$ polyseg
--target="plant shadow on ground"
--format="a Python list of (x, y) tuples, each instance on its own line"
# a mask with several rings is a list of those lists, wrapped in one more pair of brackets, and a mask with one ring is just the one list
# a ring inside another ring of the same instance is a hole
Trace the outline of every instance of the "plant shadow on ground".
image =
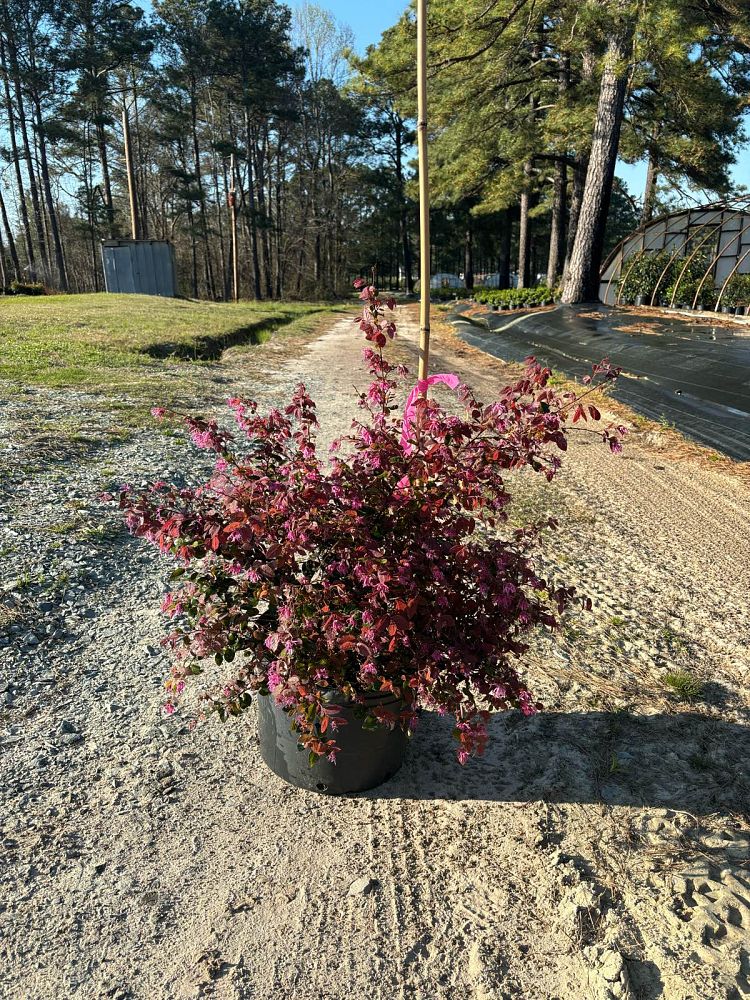
[[(271, 333), (291, 324), (300, 317), (298, 312), (282, 312), (273, 315), (219, 334), (198, 337), (193, 343), (183, 343), (166, 341), (150, 345), (142, 352), (155, 359), (179, 358), (185, 360), (215, 361), (220, 359), (223, 353), (229, 348), (244, 345), (257, 345), (269, 339)], [(315, 315), (330, 311), (330, 307), (322, 306), (318, 309), (311, 309), (308, 315)]]
[(490, 740), (485, 754), (462, 767), (452, 753), (451, 720), (428, 712), (422, 716), (402, 770), (390, 782), (368, 794), (372, 797), (427, 799), (441, 798), (516, 802), (599, 803), (614, 806), (666, 808), (704, 816), (715, 812), (744, 814), (750, 811), (750, 726), (720, 721), (694, 712), (637, 716), (623, 712), (541, 713), (527, 720), (516, 712), (493, 716), (489, 728)]

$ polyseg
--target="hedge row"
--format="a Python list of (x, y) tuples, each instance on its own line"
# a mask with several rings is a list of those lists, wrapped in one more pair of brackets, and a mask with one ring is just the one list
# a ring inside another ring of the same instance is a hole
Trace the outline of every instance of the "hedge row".
[(20, 282), (14, 280), (11, 284), (3, 289), (3, 294), (8, 295), (27, 295), (36, 296), (45, 294), (45, 287), (42, 283)]

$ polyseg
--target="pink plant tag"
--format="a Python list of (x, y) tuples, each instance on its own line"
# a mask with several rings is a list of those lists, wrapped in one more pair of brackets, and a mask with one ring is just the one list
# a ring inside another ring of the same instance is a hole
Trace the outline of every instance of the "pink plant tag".
[(400, 442), (404, 451), (408, 454), (413, 450), (413, 446), (409, 444), (409, 431), (416, 413), (416, 401), (420, 396), (425, 394), (430, 385), (441, 383), (454, 390), (460, 385), (460, 378), (454, 374), (434, 374), (425, 379), (419, 380), (408, 396), (404, 412), (402, 431)]

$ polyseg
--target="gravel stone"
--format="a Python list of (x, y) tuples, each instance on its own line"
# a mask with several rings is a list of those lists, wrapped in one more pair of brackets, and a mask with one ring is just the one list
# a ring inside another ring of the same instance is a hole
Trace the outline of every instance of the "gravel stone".
[(378, 880), (367, 876), (363, 876), (351, 883), (348, 892), (348, 896), (367, 895), (378, 889), (380, 884)]

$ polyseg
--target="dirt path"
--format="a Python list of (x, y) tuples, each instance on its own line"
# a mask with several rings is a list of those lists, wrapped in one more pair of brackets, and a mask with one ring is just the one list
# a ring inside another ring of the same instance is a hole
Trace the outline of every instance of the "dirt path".
[[(18, 581), (7, 588), (5, 620), (0, 619), (0, 690), (10, 695), (0, 718), (0, 766), (4, 787), (0, 996), (33, 1000), (210, 997), (244, 1000), (371, 1000), (568, 1000), (573, 997), (708, 1000), (750, 996), (750, 697), (748, 578), (750, 539), (747, 488), (730, 476), (656, 454), (632, 441), (622, 461), (595, 445), (573, 447), (566, 471), (548, 490), (533, 476), (520, 479), (517, 516), (556, 510), (563, 526), (546, 544), (544, 559), (590, 592), (597, 607), (555, 640), (540, 642), (528, 675), (549, 711), (527, 722), (513, 713), (496, 719), (488, 755), (462, 769), (455, 760), (447, 724), (426, 717), (401, 773), (381, 790), (336, 801), (287, 787), (261, 765), (252, 717), (187, 734), (181, 721), (158, 714), (166, 664), (157, 647), (163, 630), (157, 608), (169, 569), (151, 550), (121, 534), (115, 515), (103, 515), (91, 497), (112, 480), (184, 473), (184, 451), (168, 438), (145, 434), (104, 460), (48, 471), (6, 497), (0, 516), (0, 543), (24, 545), (55, 579), (68, 573), (54, 595), (26, 597)], [(220, 370), (233, 391), (254, 391), (266, 401), (278, 400), (302, 377), (318, 403), (325, 436), (332, 437), (356, 414), (349, 388), (365, 384), (355, 327), (344, 319), (310, 345), (275, 356), (272, 345)], [(503, 366), (437, 330), (432, 369), (459, 372), (487, 399), (498, 390)], [(703, 700), (688, 705), (670, 694), (665, 677), (686, 669), (703, 684)], [(62, 538), (43, 530), (72, 505), (81, 526)], [(402, 316), (401, 352), (413, 356), (414, 322)]]

